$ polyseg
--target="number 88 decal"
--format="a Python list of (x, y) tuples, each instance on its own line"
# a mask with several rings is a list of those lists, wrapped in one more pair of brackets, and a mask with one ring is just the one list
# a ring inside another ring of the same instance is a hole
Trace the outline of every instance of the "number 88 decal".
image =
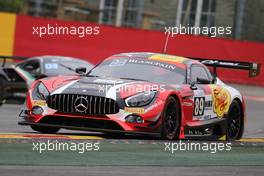
[(194, 116), (201, 116), (205, 113), (204, 112), (205, 98), (203, 97), (195, 97), (194, 100)]

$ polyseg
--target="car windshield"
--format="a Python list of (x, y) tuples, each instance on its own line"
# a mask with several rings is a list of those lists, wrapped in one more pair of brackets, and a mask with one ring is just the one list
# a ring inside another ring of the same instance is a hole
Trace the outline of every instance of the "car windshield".
[(177, 66), (177, 65), (156, 61), (151, 61), (146, 59), (142, 59), (120, 58), (122, 59), (108, 60), (104, 61), (89, 72), (87, 76), (110, 77), (137, 80), (143, 80), (158, 83), (177, 84), (181, 84), (185, 83), (186, 77), (186, 73), (185, 69)]

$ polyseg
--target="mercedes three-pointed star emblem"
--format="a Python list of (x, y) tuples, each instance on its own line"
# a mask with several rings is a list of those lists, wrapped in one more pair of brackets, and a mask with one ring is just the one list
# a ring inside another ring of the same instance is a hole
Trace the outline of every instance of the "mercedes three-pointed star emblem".
[(89, 104), (87, 99), (86, 98), (82, 96), (83, 97), (79, 97), (75, 100), (74, 105), (75, 108), (77, 112), (83, 113), (84, 112), (88, 109)]

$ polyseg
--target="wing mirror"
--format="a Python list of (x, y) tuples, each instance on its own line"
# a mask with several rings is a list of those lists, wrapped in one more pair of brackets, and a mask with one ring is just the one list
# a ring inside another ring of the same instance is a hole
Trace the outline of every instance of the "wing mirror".
[(194, 81), (190, 83), (190, 88), (193, 90), (197, 90), (198, 89), (196, 85), (197, 84), (210, 84), (211, 82), (211, 81), (207, 79), (201, 78), (200, 79), (198, 76), (197, 81)]
[(216, 83), (217, 81), (217, 75), (213, 74), (212, 73), (212, 78), (213, 76), (211, 83)]
[(211, 82), (211, 81), (207, 79), (201, 78), (198, 77), (197, 80), (197, 84), (210, 84)]
[(47, 77), (47, 75), (43, 74), (39, 74), (34, 77), (37, 79), (41, 79)]
[(197, 90), (198, 89), (195, 82), (191, 82), (190, 84), (190, 88), (193, 90)]
[(75, 72), (81, 75), (86, 73), (86, 67), (79, 67), (75, 69)]

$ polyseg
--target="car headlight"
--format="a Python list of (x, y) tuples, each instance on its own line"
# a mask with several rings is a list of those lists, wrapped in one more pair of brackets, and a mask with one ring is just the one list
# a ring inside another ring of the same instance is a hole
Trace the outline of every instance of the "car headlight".
[(35, 87), (33, 91), (32, 96), (34, 100), (46, 100), (50, 94), (48, 90), (42, 82), (39, 82)]
[(130, 97), (125, 100), (126, 106), (135, 107), (140, 107), (148, 105), (154, 98), (156, 94), (156, 92), (154, 91), (148, 91), (141, 93)]

